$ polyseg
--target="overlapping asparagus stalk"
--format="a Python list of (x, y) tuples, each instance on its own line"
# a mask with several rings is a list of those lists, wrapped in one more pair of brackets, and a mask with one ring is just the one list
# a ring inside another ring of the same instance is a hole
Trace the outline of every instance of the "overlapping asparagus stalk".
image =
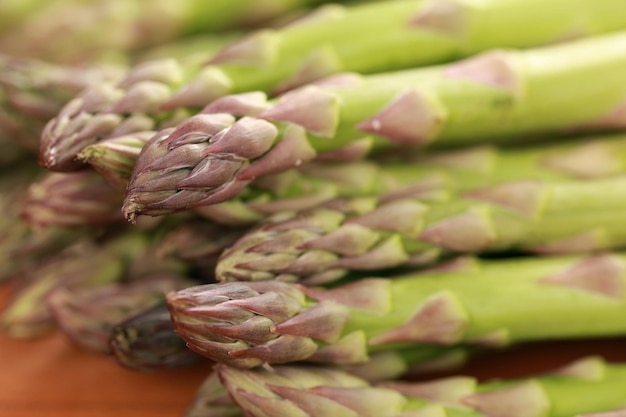
[(626, 310), (624, 257), (618, 253), (572, 257), (518, 258), (502, 260), (479, 261), (449, 269), (418, 272), (395, 278), (367, 278), (326, 289), (276, 281), (238, 282), (191, 287), (168, 295), (167, 300), (176, 330), (193, 350), (216, 361), (241, 367), (252, 367), (265, 363), (281, 363), (302, 360), (339, 364), (366, 362), (370, 353), (404, 346), (429, 344), (452, 345), (460, 342), (499, 345), (523, 341), (624, 335), (626, 324), (620, 319)]
[[(331, 151), (340, 159), (341, 149), (353, 156), (353, 150), (345, 150), (370, 134), (375, 149), (438, 143), (446, 145), (516, 138), (520, 140), (531, 135), (564, 132), (569, 129), (616, 129), (624, 126), (623, 109), (626, 92), (622, 68), (626, 60), (626, 32), (526, 51), (494, 51), (446, 66), (338, 80), (331, 86), (309, 86), (291, 92), (256, 117), (245, 116), (239, 119), (227, 114), (211, 112), (231, 110), (235, 114), (245, 114), (258, 104), (253, 92), (217, 109), (209, 108), (172, 129), (163, 130), (145, 146), (139, 156), (128, 187), (124, 210), (130, 220), (148, 204), (162, 208), (218, 203), (234, 197), (255, 178), (291, 169)], [(570, 90), (573, 84), (580, 85), (573, 97)]]
[(504, 183), (431, 202), (425, 200), (422, 192), (335, 200), (310, 210), (279, 213), (269, 218), (260, 226), (245, 234), (222, 254), (216, 270), (218, 281), (249, 281), (275, 279), (316, 284), (328, 283), (344, 277), (355, 271), (379, 271), (392, 268), (423, 265), (460, 253), (473, 254), (516, 252), (561, 254), (591, 252), (626, 246), (626, 231), (623, 227), (623, 213), (626, 206), (626, 176), (590, 181), (546, 181), (524, 180)]
[[(204, 200), (201, 193), (167, 193), (168, 181), (158, 187), (159, 191), (135, 193), (135, 199), (141, 207), (140, 213), (153, 216), (194, 207), (205, 216), (222, 223), (243, 224), (254, 222), (281, 210), (300, 210), (311, 207), (337, 197), (377, 194), (388, 192), (401, 192), (405, 187), (424, 192), (439, 190), (458, 192), (514, 180), (534, 179), (597, 178), (621, 174), (626, 161), (626, 135), (609, 135), (578, 139), (574, 138), (558, 143), (500, 148), (484, 145), (454, 151), (436, 152), (399, 158), (395, 157), (381, 163), (371, 160), (331, 162), (311, 162), (285, 172), (264, 176), (251, 182), (243, 192), (223, 203), (209, 204), (211, 199)], [(120, 142), (105, 141), (89, 146), (83, 153), (92, 155), (87, 160), (107, 178), (114, 177), (117, 183), (128, 178), (135, 162), (131, 157), (137, 155), (144, 142), (120, 137)], [(167, 155), (167, 149), (161, 149), (163, 157)], [(169, 194), (173, 197), (163, 202)], [(135, 143), (132, 147), (123, 145)]]
[[(370, 73), (393, 70), (443, 62), (496, 47), (528, 47), (551, 43), (574, 36), (599, 34), (624, 28), (624, 12), (619, 0), (562, 0), (562, 8), (553, 3), (549, 8), (539, 0), (492, 0), (478, 4), (466, 1), (432, 0), (396, 0), (346, 7), (335, 6), (324, 9), (300, 23), (276, 30), (268, 29), (253, 33), (249, 37), (226, 48), (204, 66), (181, 66), (172, 61), (134, 68), (113, 94), (95, 92), (101, 107), (88, 106), (81, 98), (66, 107), (49, 126), (42, 138), (41, 158), (46, 167), (53, 170), (69, 170), (78, 168), (74, 158), (79, 150), (74, 143), (78, 134), (81, 147), (85, 147), (104, 137), (111, 136), (111, 132), (127, 118), (147, 113), (159, 130), (172, 124), (179, 113), (172, 114), (172, 108), (194, 113), (214, 100), (227, 94), (260, 90), (273, 94), (343, 71)], [(99, 122), (104, 114), (117, 117), (116, 122), (105, 127)], [(254, 101), (246, 105), (260, 111), (265, 107), (265, 103)], [(495, 98), (509, 99), (513, 93), (504, 91)], [(532, 32), (525, 30), (530, 24), (535, 28)], [(212, 108), (225, 108), (223, 102)], [(540, 19), (534, 11), (542, 10)]]
[(611, 411), (622, 406), (626, 393), (624, 389), (625, 368), (621, 363), (606, 363), (597, 358), (587, 358), (574, 363), (552, 375), (543, 375), (532, 378), (480, 384), (475, 379), (463, 376), (415, 383), (396, 383), (372, 385), (347, 373), (336, 372), (330, 373), (326, 369), (289, 366), (244, 370), (218, 365), (216, 369), (221, 380), (229, 393), (246, 416), (274, 416), (279, 414), (286, 416), (365, 416), (378, 417), (431, 415), (435, 416), (512, 417), (567, 417), (587, 413), (597, 413)]
[(26, 4), (19, 7), (8, 5), (8, 12), (17, 16), (28, 15), (21, 23), (0, 31), (0, 51), (22, 57), (36, 57), (59, 63), (75, 63), (89, 60), (120, 59), (141, 49), (199, 32), (215, 32), (259, 24), (286, 13), (322, 2), (321, 0), (214, 0), (209, 2), (201, 0), (183, 0), (174, 4), (165, 0), (152, 1), (142, 0), (99, 0), (91, 1), (74, 0), (48, 2), (30, 7)]

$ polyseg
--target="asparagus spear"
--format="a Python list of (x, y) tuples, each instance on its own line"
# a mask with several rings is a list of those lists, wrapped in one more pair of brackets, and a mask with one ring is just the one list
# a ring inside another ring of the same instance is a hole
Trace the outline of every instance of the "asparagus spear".
[(112, 354), (117, 363), (130, 369), (146, 371), (165, 368), (184, 367), (195, 363), (204, 358), (187, 348), (185, 343), (175, 332), (165, 302), (163, 302), (140, 312), (116, 324), (111, 330), (108, 343)]
[[(143, 209), (144, 193), (154, 192), (151, 202), (165, 207), (169, 204), (192, 205), (201, 199), (204, 204), (217, 203), (235, 197), (252, 179), (294, 168), (326, 152), (337, 151), (368, 135), (372, 135), (374, 152), (399, 145), (412, 148), (431, 142), (449, 145), (512, 138), (521, 139), (529, 135), (578, 128), (602, 130), (623, 127), (622, 112), (626, 88), (621, 88), (623, 75), (622, 67), (626, 61), (626, 32), (527, 51), (495, 51), (445, 66), (355, 78), (338, 87), (310, 86), (290, 92), (256, 118), (245, 116), (237, 120), (222, 113), (211, 114), (211, 107), (172, 129), (164, 130), (145, 146), (139, 156), (128, 187), (124, 211), (131, 218)], [(230, 105), (236, 114), (241, 114), (249, 103)], [(571, 89), (574, 84), (582, 86), (572, 98)], [(150, 183), (156, 175), (162, 178), (157, 184)]]
[(94, 1), (74, 0), (53, 2), (30, 13), (27, 19), (0, 34), (0, 50), (16, 56), (29, 57), (35, 56), (57, 63), (72, 63), (108, 59), (124, 59), (123, 54), (127, 54), (180, 37), (201, 32), (216, 32), (264, 23), (283, 14), (321, 2), (321, 0), (216, 0), (209, 1), (197, 0), (183, 0), (173, 3), (166, 0), (151, 1), (145, 0), (98, 0)]
[(352, 271), (379, 271), (396, 267), (422, 265), (459, 253), (503, 253), (513, 251), (529, 253), (571, 253), (590, 252), (626, 246), (626, 234), (623, 228), (623, 211), (626, 204), (622, 197), (626, 194), (626, 177), (619, 177), (589, 181), (517, 181), (504, 183), (431, 202), (425, 201), (420, 193), (416, 196), (406, 193), (393, 196), (363, 197), (333, 201), (309, 210), (279, 213), (267, 219), (263, 224), (247, 233), (223, 253), (217, 266), (216, 275), (219, 281), (276, 279), (316, 284), (331, 282), (346, 276)]
[(378, 417), (432, 415), (445, 416), (528, 417), (567, 417), (579, 414), (605, 412), (622, 406), (626, 393), (623, 388), (626, 371), (623, 364), (606, 363), (597, 358), (587, 358), (570, 366), (584, 367), (586, 372), (579, 375), (543, 375), (530, 378), (493, 383), (479, 384), (472, 378), (462, 376), (416, 383), (395, 383), (379, 385), (355, 384), (350, 374), (337, 374), (331, 381), (320, 380), (317, 374), (324, 369), (292, 366), (279, 366), (269, 369), (242, 370), (222, 365), (216, 367), (219, 376), (230, 394), (246, 415), (258, 417), (279, 415), (290, 416), (365, 416)]
[(173, 275), (162, 274), (148, 277), (129, 283), (118, 283), (88, 288), (78, 288), (70, 289), (60, 286), (52, 290), (46, 300), (58, 326), (67, 337), (77, 345), (87, 349), (106, 354), (110, 354), (109, 341), (113, 327), (118, 323), (149, 307), (154, 305), (163, 300), (165, 293), (191, 285), (189, 280)]
[(192, 350), (214, 360), (241, 367), (305, 360), (339, 364), (366, 362), (370, 353), (406, 346), (430, 344), (451, 345), (462, 342), (495, 345), (524, 341), (607, 336), (625, 334), (626, 324), (620, 319), (626, 310), (624, 299), (624, 256), (617, 254), (598, 255), (475, 261), (474, 266), (414, 273), (392, 279), (376, 278), (361, 279), (328, 289), (309, 287), (277, 281), (237, 282), (196, 286), (167, 294), (167, 300), (176, 330)]
[[(108, 104), (102, 108), (93, 108), (76, 102), (64, 109), (42, 136), (42, 161), (50, 170), (75, 170), (77, 165), (71, 163), (77, 151), (66, 142), (74, 142), (76, 133), (80, 131), (82, 147), (86, 146), (109, 134), (128, 114), (149, 113), (161, 130), (164, 119), (170, 121), (172, 108), (194, 113), (217, 98), (229, 94), (261, 90), (273, 94), (343, 71), (374, 73), (444, 62), (496, 47), (525, 47), (536, 46), (579, 35), (593, 35), (624, 29), (624, 11), (620, 0), (553, 0), (548, 8), (541, 0), (489, 0), (477, 4), (467, 1), (431, 0), (392, 0), (342, 8), (336, 5), (323, 9), (303, 22), (275, 30), (267, 28), (225, 48), (204, 66), (186, 67), (169, 62), (158, 70), (148, 71), (142, 66), (131, 71), (115, 94), (100, 99)], [(105, 129), (97, 123), (103, 114), (115, 115), (119, 121)], [(245, 105), (257, 111), (265, 109), (264, 101), (253, 100)], [(214, 104), (213, 108), (224, 108), (224, 102)], [(56, 155), (49, 151), (53, 148), (58, 149)], [(539, 19), (536, 10), (543, 11)], [(525, 30), (531, 24), (534, 31)], [(507, 98), (506, 90), (499, 94)], [(390, 93), (389, 100), (396, 94)]]
[[(300, 210), (311, 207), (337, 197), (377, 194), (388, 192), (401, 192), (406, 186), (424, 192), (442, 189), (449, 192), (459, 192), (513, 180), (535, 179), (597, 178), (621, 174), (626, 162), (626, 135), (612, 135), (594, 137), (588, 136), (580, 140), (573, 138), (559, 143), (499, 148), (484, 145), (465, 148), (459, 150), (434, 152), (402, 159), (395, 157), (381, 163), (372, 161), (310, 162), (295, 169), (254, 179), (243, 191), (226, 202), (214, 204), (201, 192), (181, 192), (169, 189), (167, 181), (155, 191), (135, 189), (134, 206), (137, 213), (154, 216), (186, 209), (190, 207), (216, 222), (232, 224), (247, 224), (258, 221), (280, 210)], [(91, 162), (94, 166), (110, 166), (102, 174), (108, 177), (131, 176), (129, 171), (134, 165), (127, 156), (126, 148), (116, 151), (117, 143), (109, 145), (107, 140), (86, 148), (93, 149)], [(159, 149), (163, 158), (168, 154), (164, 145)], [(180, 147), (191, 151), (195, 144)], [(138, 147), (133, 147), (132, 152), (139, 152)]]

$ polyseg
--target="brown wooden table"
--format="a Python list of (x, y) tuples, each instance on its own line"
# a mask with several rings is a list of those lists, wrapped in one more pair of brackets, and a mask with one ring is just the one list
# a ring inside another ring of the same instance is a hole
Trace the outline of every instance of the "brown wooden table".
[[(144, 373), (124, 369), (108, 358), (73, 346), (60, 333), (48, 337), (32, 340), (16, 340), (0, 334), (0, 417), (179, 417), (193, 396), (197, 387), (210, 371), (210, 363), (204, 363), (193, 368)], [(626, 361), (626, 339), (608, 339), (601, 341), (556, 342), (529, 345), (475, 359), (458, 372), (475, 375), (483, 379), (495, 377), (515, 377), (543, 371), (586, 355), (600, 354), (612, 361)], [(6, 286), (0, 286), (0, 306), (8, 291)]]

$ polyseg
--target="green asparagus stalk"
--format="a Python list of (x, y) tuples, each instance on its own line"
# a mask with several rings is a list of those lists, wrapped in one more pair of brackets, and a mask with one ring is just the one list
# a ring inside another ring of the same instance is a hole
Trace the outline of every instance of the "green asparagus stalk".
[(89, 170), (67, 173), (60, 173), (50, 172), (40, 180), (31, 184), (28, 191), (28, 195), (24, 200), (21, 214), (26, 223), (38, 227), (73, 227), (110, 224), (121, 219), (119, 208), (123, 199), (123, 194), (118, 188), (113, 186), (97, 173)]
[[(421, 365), (425, 368), (431, 364), (438, 366), (437, 361), (442, 358), (445, 362), (452, 358), (454, 360), (446, 365), (458, 365), (456, 353), (466, 353), (465, 349), (459, 348), (447, 352), (438, 348), (427, 349), (410, 349), (381, 352), (372, 355), (369, 361), (363, 364), (356, 364), (350, 367), (344, 367), (339, 369), (345, 373), (336, 373), (336, 369), (319, 367), (311, 370), (311, 379), (315, 384), (326, 383), (336, 383), (337, 379), (332, 376), (339, 375), (339, 381), (349, 381), (344, 376), (348, 375), (364, 379), (370, 382), (379, 382), (404, 376), (410, 367), (416, 368)], [(193, 400), (187, 408), (184, 417), (199, 417), (203, 416), (228, 417), (243, 416), (245, 412), (234, 403), (226, 388), (219, 379), (220, 375), (216, 372), (212, 372), (197, 390)], [(277, 373), (285, 372), (283, 376), (287, 376), (292, 368), (285, 366), (279, 366), (274, 368)], [(327, 380), (319, 380), (320, 375), (326, 375), (331, 378)], [(305, 375), (309, 368), (303, 367), (304, 371), (296, 376)], [(298, 368), (292, 367), (297, 372)]]
[[(232, 116), (209, 109), (180, 124), (173, 130), (164, 130), (146, 145), (138, 157), (127, 191), (124, 211), (131, 220), (136, 212), (141, 213), (145, 200), (167, 207), (170, 202), (177, 205), (212, 204), (233, 198), (253, 179), (294, 168), (327, 152), (345, 151), (365, 136), (371, 135), (373, 152), (396, 146), (418, 147), (430, 142), (448, 145), (484, 142), (579, 129), (607, 130), (623, 127), (622, 107), (626, 96), (626, 87), (622, 89), (623, 66), (626, 61), (626, 32), (527, 51), (496, 51), (444, 66), (355, 78), (338, 86), (310, 86), (287, 93), (274, 105), (255, 117), (245, 116), (237, 120)], [(572, 84), (585, 86), (577, 89), (575, 97), (571, 96)], [(237, 103), (229, 108), (253, 106), (249, 103)], [(159, 182), (153, 183), (154, 176), (161, 178)], [(143, 194), (153, 192), (150, 199)]]
[(214, 0), (210, 1), (196, 0), (184, 0), (173, 3), (166, 0), (151, 1), (145, 0), (98, 0), (92, 1), (75, 0), (53, 2), (30, 14), (27, 19), (0, 34), (0, 51), (17, 56), (28, 57), (37, 57), (58, 63), (72, 63), (108, 59), (124, 59), (124, 55), (180, 37), (201, 32), (216, 32), (264, 23), (283, 14), (321, 2), (320, 0)]
[[(408, 187), (416, 191), (431, 192), (438, 190), (455, 193), (515, 180), (541, 179), (552, 180), (572, 178), (598, 178), (621, 174), (626, 163), (626, 135), (586, 136), (582, 140), (573, 138), (558, 143), (498, 148), (486, 145), (469, 147), (460, 150), (432, 152), (409, 158), (388, 157), (381, 163), (370, 160), (310, 162), (294, 169), (261, 177), (248, 184), (244, 190), (226, 202), (208, 205), (211, 199), (204, 200), (201, 193), (167, 192), (167, 182), (155, 192), (136, 192), (134, 196), (138, 214), (157, 216), (192, 207), (202, 215), (220, 223), (239, 225), (253, 223), (282, 210), (300, 210), (312, 207), (334, 198), (395, 192), (400, 193)], [(103, 166), (109, 161), (128, 160), (127, 169), (132, 169), (124, 150), (115, 152), (110, 148), (109, 156), (102, 156), (102, 163), (95, 158), (89, 162)], [(114, 167), (102, 175), (110, 177), (121, 172), (113, 162)], [(160, 147), (161, 156), (167, 157), (167, 149)], [(105, 148), (107, 141), (91, 146)], [(193, 145), (186, 145), (183, 149), (193, 149)]]
[(457, 254), (489, 254), (513, 252), (559, 254), (593, 252), (626, 246), (626, 231), (623, 227), (623, 212), (626, 205), (626, 176), (585, 181), (545, 181), (523, 180), (504, 183), (431, 202), (425, 200), (421, 194), (400, 193), (392, 196), (362, 197), (332, 201), (309, 210), (276, 214), (243, 236), (222, 254), (216, 270), (217, 279), (221, 281), (278, 279), (286, 281), (300, 281), (309, 285), (327, 283), (343, 278), (355, 271), (380, 271), (392, 268), (423, 265)]
[(193, 350), (213, 360), (241, 367), (249, 367), (302, 360), (339, 364), (366, 362), (370, 353), (402, 347), (421, 346), (427, 344), (452, 345), (460, 343), (500, 345), (525, 341), (624, 335), (626, 324), (620, 319), (626, 310), (624, 295), (624, 256), (617, 254), (600, 255), (523, 258), (475, 261), (473, 266), (411, 273), (395, 278), (365, 278), (326, 289), (276, 281), (240, 282), (201, 285), (168, 294), (167, 300), (176, 330)]
[(113, 327), (120, 322), (147, 308), (155, 305), (163, 300), (166, 292), (184, 288), (191, 285), (190, 281), (179, 276), (162, 274), (157, 276), (153, 276), (129, 283), (114, 283), (107, 285), (88, 288), (80, 288), (70, 289), (60, 286), (52, 290), (46, 300), (48, 305), (60, 329), (73, 343), (83, 348), (105, 354), (110, 354), (109, 341)]
[[(547, 44), (568, 38), (594, 35), (624, 29), (624, 11), (620, 0), (553, 0), (548, 8), (541, 0), (488, 0), (479, 4), (462, 0), (394, 0), (344, 7), (331, 5), (298, 23), (279, 29), (264, 29), (226, 47), (205, 65), (191, 68), (169, 62), (156, 71), (146, 71), (143, 67), (132, 70), (113, 95), (103, 95), (101, 101), (108, 104), (102, 108), (93, 108), (77, 102), (61, 111), (42, 136), (41, 161), (51, 170), (77, 169), (71, 162), (76, 154), (73, 144), (77, 131), (84, 147), (105, 136), (129, 115), (148, 113), (156, 122), (158, 130), (163, 128), (161, 121), (172, 119), (172, 109), (194, 113), (224, 95), (261, 91), (274, 95), (339, 72), (375, 73), (446, 62), (497, 47), (515, 47), (522, 48)], [(267, 107), (264, 98), (247, 98), (244, 102), (220, 101), (210, 106), (210, 111), (261, 112)], [(98, 122), (103, 114), (115, 115), (119, 121), (105, 129)], [(511, 96), (507, 89), (496, 88), (497, 98)], [(391, 91), (379, 106), (392, 99), (395, 93)], [(402, 91), (412, 88), (408, 81), (402, 85)], [(331, 145), (341, 141), (324, 141)], [(494, 87), (488, 86), (489, 95)], [(526, 30), (532, 24), (533, 31)]]
[(216, 369), (228, 392), (246, 415), (255, 417), (280, 415), (289, 416), (368, 416), (372, 417), (434, 415), (443, 416), (528, 417), (566, 417), (586, 413), (606, 412), (622, 406), (626, 393), (623, 388), (626, 371), (623, 364), (606, 363), (597, 358), (589, 358), (570, 365), (576, 367), (584, 367), (584, 373), (575, 375), (541, 375), (531, 378), (492, 383), (480, 384), (473, 378), (461, 376), (416, 383), (396, 383), (377, 385), (357, 384), (349, 373), (335, 375), (332, 380), (319, 379), (318, 374), (327, 371), (323, 369), (292, 366), (278, 366), (271, 369), (261, 368), (246, 371), (219, 364)]
[(123, 279), (131, 260), (144, 250), (148, 243), (146, 238), (140, 234), (128, 234), (99, 244), (92, 239), (86, 238), (59, 252), (52, 255), (26, 272), (26, 275), (10, 298), (0, 317), (0, 325), (5, 332), (11, 336), (28, 338), (42, 336), (56, 329), (55, 320), (46, 303), (47, 296), (57, 288), (64, 287), (69, 290), (94, 287), (112, 283)]
[(130, 369), (144, 371), (159, 369), (184, 367), (199, 362), (203, 357), (188, 349), (184, 341), (175, 333), (165, 301), (131, 316), (115, 325), (111, 330), (108, 343), (110, 351), (118, 364)]

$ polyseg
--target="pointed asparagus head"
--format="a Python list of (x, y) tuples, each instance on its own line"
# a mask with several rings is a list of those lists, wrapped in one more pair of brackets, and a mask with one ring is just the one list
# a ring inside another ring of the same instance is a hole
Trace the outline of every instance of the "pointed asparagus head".
[(166, 305), (164, 301), (140, 311), (115, 324), (111, 330), (108, 342), (110, 351), (117, 363), (130, 369), (139, 370), (148, 370), (183, 367), (198, 362), (203, 357), (188, 349), (183, 340), (176, 334)]
[(245, 235), (222, 255), (215, 273), (220, 281), (242, 280), (252, 281), (278, 278), (285, 281), (299, 281), (315, 285), (334, 281), (344, 276), (347, 270), (378, 270), (397, 266), (407, 261), (408, 257), (402, 243), (401, 234), (411, 235), (419, 231), (425, 209), (424, 204), (412, 199), (395, 199), (388, 202), (380, 202), (371, 198), (356, 198), (331, 201), (316, 208), (293, 213), (281, 213), (268, 219), (262, 226)]
[(84, 91), (64, 106), (55, 118), (50, 120), (45, 127), (42, 133), (40, 144), (39, 161), (42, 166), (53, 171), (72, 171), (84, 167), (84, 163), (76, 159), (77, 154), (87, 146), (110, 134), (122, 122), (122, 115), (104, 111), (122, 97), (123, 92), (112, 84), (100, 84), (92, 86)]
[[(288, 127), (281, 133), (273, 123), (247, 116), (237, 119), (230, 113), (214, 113), (214, 106), (173, 128), (162, 131), (146, 144), (139, 156), (128, 186), (123, 212), (132, 222), (138, 214), (159, 215), (225, 201), (235, 196), (252, 180), (259, 176), (287, 170), (313, 158), (316, 154), (309, 145), (303, 130), (295, 126)], [(224, 101), (217, 107), (224, 106), (232, 110), (248, 112), (259, 97), (252, 95), (252, 105), (249, 97), (236, 100)]]

